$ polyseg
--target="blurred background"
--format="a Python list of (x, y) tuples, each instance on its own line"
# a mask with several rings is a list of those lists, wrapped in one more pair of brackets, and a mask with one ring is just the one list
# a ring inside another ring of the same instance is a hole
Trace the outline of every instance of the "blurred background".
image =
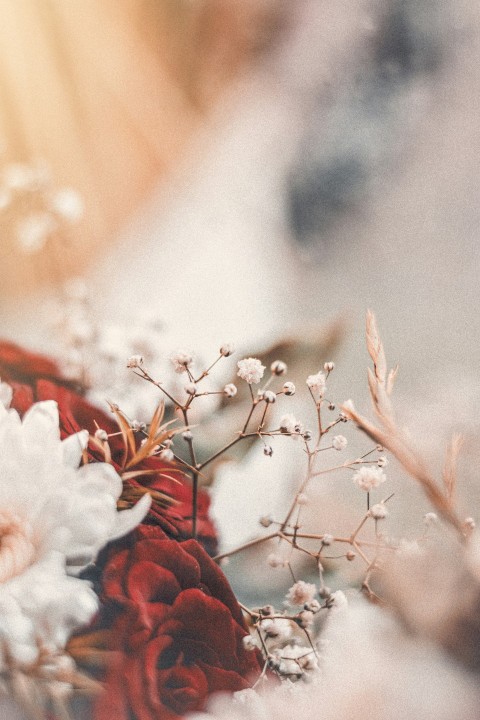
[[(314, 373), (331, 358), (338, 365), (329, 387), (338, 403), (351, 396), (360, 408), (366, 407), (364, 315), (368, 306), (376, 311), (391, 364), (399, 360), (398, 403), (402, 419), (439, 466), (441, 447), (452, 427), (467, 435), (465, 457), (478, 454), (480, 331), (479, 243), (480, 97), (480, 6), (473, 0), (356, 0), (355, 4), (315, 0), (87, 0), (0, 0), (0, 143), (2, 170), (0, 197), (1, 245), (0, 327), (4, 337), (54, 353), (58, 340), (51, 328), (51, 302), (64, 282), (81, 274), (92, 296), (91, 314), (98, 322), (134, 325), (147, 314), (159, 316), (165, 353), (184, 345), (210, 358), (224, 340), (232, 340), (247, 353), (260, 352), (283, 338), (303, 337), (302, 361)], [(214, 506), (227, 545), (252, 536), (250, 489), (261, 484), (254, 518), (286, 501), (283, 489), (293, 482), (297, 457), (287, 473), (281, 453), (222, 474)], [(417, 523), (425, 504), (412, 487), (396, 494), (397, 517)], [(480, 492), (473, 463), (463, 462), (465, 514), (474, 515)], [(318, 489), (325, 517), (351, 493), (351, 479), (334, 486), (328, 502)], [(230, 523), (232, 496), (238, 501), (238, 523)], [(394, 490), (406, 481), (392, 470)]]

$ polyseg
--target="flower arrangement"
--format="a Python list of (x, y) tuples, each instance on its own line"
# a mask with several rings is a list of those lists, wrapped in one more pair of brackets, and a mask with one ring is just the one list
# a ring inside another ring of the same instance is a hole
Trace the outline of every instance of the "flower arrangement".
[[(457, 463), (462, 441), (454, 435), (447, 453), (441, 484), (395, 419), (391, 399), (398, 368), (389, 371), (373, 314), (367, 313), (367, 347), (374, 366), (367, 377), (377, 424), (358, 412), (350, 399), (338, 408), (329, 391), (336, 365), (329, 360), (305, 378), (304, 391), (314, 410), (315, 428), (310, 430), (291, 410), (297, 390), (284, 359), (234, 358), (234, 344), (225, 342), (210, 363), (200, 364), (191, 351), (180, 350), (169, 356), (170, 372), (166, 379), (157, 377), (140, 352), (124, 358), (124, 370), (157, 398), (157, 406), (148, 420), (133, 418), (114, 399), (102, 410), (83, 355), (77, 354), (77, 378), (72, 371), (71, 352), (56, 362), (3, 342), (0, 346), (0, 668), (2, 697), (31, 718), (92, 718), (96, 720), (175, 720), (195, 711), (198, 717), (249, 718), (282, 717), (293, 702), (310, 715), (321, 705), (326, 717), (370, 717), (363, 703), (370, 690), (353, 678), (340, 695), (338, 678), (347, 666), (344, 635), (363, 637), (347, 597), (352, 592), (361, 598), (361, 625), (386, 623), (384, 607), (394, 611), (417, 637), (427, 638), (474, 672), (479, 668), (477, 650), (480, 567), (474, 520), (462, 517), (456, 503)], [(221, 548), (209, 510), (208, 473), (239, 446), (272, 457), (281, 442), (298, 455), (302, 474), (283, 517), (260, 516), (258, 535), (232, 549)], [(313, 525), (306, 515), (312, 486), (320, 479), (347, 473), (351, 476), (350, 492), (364, 497), (365, 507), (348, 534)], [(386, 530), (393, 494), (388, 491), (388, 454), (418, 483), (432, 507), (419, 524), (415, 540), (393, 539)], [(251, 606), (236, 598), (220, 566), (228, 560), (263, 548), (267, 550), (262, 574), (269, 577), (283, 571), (289, 579), (281, 595), (272, 583), (271, 602)], [(202, 425), (223, 408), (238, 404), (237, 430), (218, 448), (215, 437), (201, 440)], [(360, 432), (364, 449), (349, 456), (349, 441), (343, 431), (350, 425)], [(448, 603), (449, 580), (462, 578), (463, 602)], [(403, 637), (393, 644), (408, 662), (422, 664)], [(466, 713), (477, 698), (470, 689), (464, 691)], [(376, 638), (369, 662), (378, 664), (380, 641)], [(231, 366), (228, 377), (214, 381), (220, 365)], [(342, 580), (342, 568), (359, 567), (355, 576)], [(436, 609), (434, 618), (423, 606), (433, 595)], [(360, 697), (364, 699), (349, 711), (345, 698)], [(202, 402), (218, 402), (203, 414)], [(381, 717), (395, 717), (385, 708)]]

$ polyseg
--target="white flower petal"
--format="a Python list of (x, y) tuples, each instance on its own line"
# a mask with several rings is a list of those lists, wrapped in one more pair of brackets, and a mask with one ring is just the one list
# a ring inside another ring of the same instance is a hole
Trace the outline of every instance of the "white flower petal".
[(101, 488), (116, 500), (120, 497), (123, 487), (121, 478), (112, 466), (107, 463), (90, 463), (81, 467), (76, 474), (76, 484), (88, 485), (91, 491), (93, 483), (100, 489)]
[(63, 458), (64, 464), (73, 468), (73, 469), (77, 469), (80, 464), (83, 452), (88, 445), (89, 437), (88, 431), (84, 430), (68, 437), (62, 442)]
[(151, 497), (149, 494), (145, 494), (131, 509), (120, 511), (122, 512), (117, 513), (115, 526), (113, 532), (110, 536), (109, 540), (115, 540), (125, 535), (134, 529), (144, 519), (150, 508), (151, 504)]
[(13, 391), (11, 387), (7, 384), (2, 382), (0, 385), (0, 405), (4, 405), (4, 408), (9, 408), (13, 395)]
[(59, 420), (59, 416), (57, 403), (53, 401), (44, 401), (35, 404), (28, 410), (23, 419), (23, 434), (27, 445), (29, 444), (40, 445), (51, 444), (60, 439)]

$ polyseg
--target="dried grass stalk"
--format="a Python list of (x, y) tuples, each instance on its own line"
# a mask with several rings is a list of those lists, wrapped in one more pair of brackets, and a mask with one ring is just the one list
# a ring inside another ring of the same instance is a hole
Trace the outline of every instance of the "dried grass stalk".
[(427, 497), (439, 514), (464, 538), (463, 525), (454, 508), (453, 499), (456, 480), (456, 461), (461, 445), (460, 436), (454, 436), (449, 447), (443, 478), (445, 490), (438, 484), (426, 466), (420, 454), (412, 445), (410, 440), (396, 423), (390, 397), (398, 371), (398, 366), (387, 373), (387, 365), (383, 345), (380, 339), (374, 314), (368, 310), (366, 318), (366, 336), (367, 348), (373, 362), (374, 370), (368, 369), (368, 381), (373, 407), (379, 421), (379, 427), (356, 411), (351, 403), (347, 403), (341, 408), (345, 415), (350, 419), (375, 442), (385, 447), (394, 455), (408, 473), (419, 483)]

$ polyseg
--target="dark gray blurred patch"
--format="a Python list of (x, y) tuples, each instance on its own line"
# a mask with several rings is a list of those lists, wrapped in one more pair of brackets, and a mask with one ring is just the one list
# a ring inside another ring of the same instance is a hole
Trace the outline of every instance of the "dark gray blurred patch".
[(294, 239), (307, 246), (325, 238), (340, 219), (364, 209), (370, 198), (376, 181), (384, 182), (399, 161), (403, 144), (408, 141), (409, 123), (409, 93), (420, 79), (435, 83), (437, 73), (442, 66), (446, 50), (449, 25), (446, 3), (435, 0), (391, 0), (378, 6), (376, 32), (367, 40), (367, 52), (359, 53), (361, 64), (352, 63), (355, 74), (344, 78), (331, 89), (331, 100), (320, 92), (309, 126), (301, 143), (297, 158), (287, 180), (286, 201), (289, 221)]

